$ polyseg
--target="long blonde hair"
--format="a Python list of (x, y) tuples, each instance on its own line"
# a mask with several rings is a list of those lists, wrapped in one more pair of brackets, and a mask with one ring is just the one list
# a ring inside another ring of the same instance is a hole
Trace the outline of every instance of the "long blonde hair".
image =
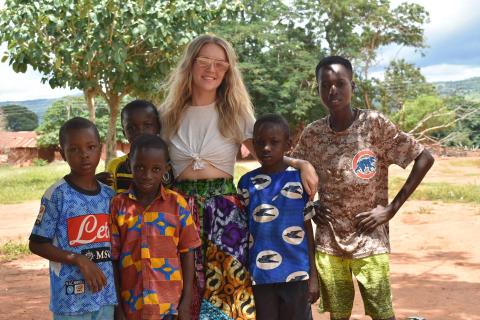
[(243, 128), (248, 120), (254, 117), (253, 107), (247, 90), (243, 82), (240, 70), (238, 68), (237, 57), (233, 48), (227, 41), (214, 35), (201, 35), (190, 42), (177, 66), (171, 74), (166, 85), (167, 95), (160, 107), (163, 136), (169, 139), (178, 131), (183, 113), (187, 107), (192, 95), (192, 70), (194, 61), (202, 47), (206, 44), (211, 43), (215, 44), (223, 48), (226, 54), (230, 66), (225, 74), (222, 82), (217, 91), (216, 109), (219, 115), (219, 130), (224, 137), (230, 138), (239, 143), (241, 142), (243, 134)]

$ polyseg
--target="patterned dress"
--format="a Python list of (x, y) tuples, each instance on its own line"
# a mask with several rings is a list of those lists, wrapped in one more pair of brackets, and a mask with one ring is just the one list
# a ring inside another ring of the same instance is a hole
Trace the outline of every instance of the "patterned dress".
[(183, 181), (176, 184), (176, 188), (186, 198), (202, 240), (202, 247), (195, 250), (196, 274), (196, 295), (192, 312), (194, 319), (210, 320), (255, 319), (255, 309), (250, 275), (247, 270), (248, 232), (246, 215), (240, 208), (240, 203), (232, 179), (215, 179), (211, 180)]

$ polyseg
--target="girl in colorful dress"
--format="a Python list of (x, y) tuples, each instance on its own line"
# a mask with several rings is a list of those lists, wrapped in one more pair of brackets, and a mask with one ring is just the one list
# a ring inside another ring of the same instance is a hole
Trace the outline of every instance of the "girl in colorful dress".
[[(234, 167), (237, 154), (242, 143), (251, 151), (253, 127), (255, 121), (253, 107), (238, 67), (236, 54), (228, 42), (216, 36), (210, 35), (202, 35), (191, 41), (187, 47), (177, 67), (172, 73), (167, 84), (167, 96), (160, 108), (162, 125), (162, 135), (168, 143), (175, 179), (175, 187), (187, 200), (200, 234), (202, 246), (195, 251), (196, 272), (195, 291), (192, 307), (192, 319), (255, 319), (255, 309), (250, 276), (247, 270), (247, 258), (248, 240), (247, 217), (239, 208), (240, 204), (233, 181)], [(307, 193), (312, 194), (316, 191), (317, 177), (312, 166), (308, 162), (288, 158), (289, 164), (302, 170), (302, 175)]]

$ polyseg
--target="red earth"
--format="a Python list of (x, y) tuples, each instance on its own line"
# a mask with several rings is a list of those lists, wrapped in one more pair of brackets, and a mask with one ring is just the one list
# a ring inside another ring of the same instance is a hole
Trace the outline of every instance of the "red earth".
[[(452, 319), (461, 320), (471, 320), (480, 319), (480, 247), (477, 236), (480, 229), (480, 207), (472, 204), (451, 204), (427, 201), (409, 201), (393, 220), (391, 226), (392, 253), (391, 258), (391, 279), (393, 291), (393, 298), (397, 319), (406, 319), (410, 316), (422, 316), (429, 320), (435, 319), (442, 320)], [(50, 319), (51, 315), (48, 310), (49, 292), (48, 261), (30, 254), (14, 261), (0, 263), (0, 319)], [(8, 238), (22, 238), (21, 234), (15, 234), (14, 230), (20, 230), (19, 225), (24, 225), (23, 239), (27, 235), (34, 221), (38, 204), (29, 203), (15, 206), (15, 210), (10, 206), (0, 206), (3, 223), (0, 237), (4, 241)], [(357, 294), (352, 319), (370, 319), (364, 315), (361, 299)], [(328, 314), (319, 314), (314, 306), (314, 320), (330, 319)], [(22, 210), (30, 210), (29, 214), (21, 214)]]
[[(391, 222), (391, 279), (395, 311), (398, 319), (406, 319), (412, 316), (421, 316), (429, 320), (480, 320), (480, 245), (477, 237), (480, 231), (480, 206), (476, 204), (446, 203), (430, 201), (408, 201)], [(33, 255), (29, 255), (10, 262), (0, 262), (0, 319), (52, 319), (48, 308), (49, 294), (48, 261)], [(13, 205), (0, 205), (0, 216), (2, 220), (0, 227), (0, 245), (8, 240), (25, 241), (32, 227), (37, 214), (39, 205), (37, 201)], [(439, 158), (425, 180), (429, 182), (475, 185), (480, 184), (480, 167), (477, 162), (465, 164), (461, 158), (453, 159)], [(364, 315), (360, 296), (356, 295), (352, 319), (370, 319)], [(409, 171), (393, 167), (390, 175), (405, 177)], [(329, 314), (319, 314), (314, 306), (314, 320), (329, 320)]]

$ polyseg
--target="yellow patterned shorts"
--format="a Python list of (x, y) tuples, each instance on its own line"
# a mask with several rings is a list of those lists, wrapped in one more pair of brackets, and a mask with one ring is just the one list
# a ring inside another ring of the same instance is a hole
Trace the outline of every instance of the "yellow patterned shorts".
[(366, 314), (370, 316), (374, 319), (387, 319), (394, 316), (391, 294), (389, 275), (389, 254), (381, 254), (359, 259), (347, 259), (331, 255), (317, 251), (315, 256), (316, 264), (319, 275), (321, 286), (321, 297), (319, 306), (321, 312), (330, 312), (332, 319), (336, 319), (349, 318), (353, 307), (354, 293), (354, 287), (352, 273), (358, 283), (362, 297)]

